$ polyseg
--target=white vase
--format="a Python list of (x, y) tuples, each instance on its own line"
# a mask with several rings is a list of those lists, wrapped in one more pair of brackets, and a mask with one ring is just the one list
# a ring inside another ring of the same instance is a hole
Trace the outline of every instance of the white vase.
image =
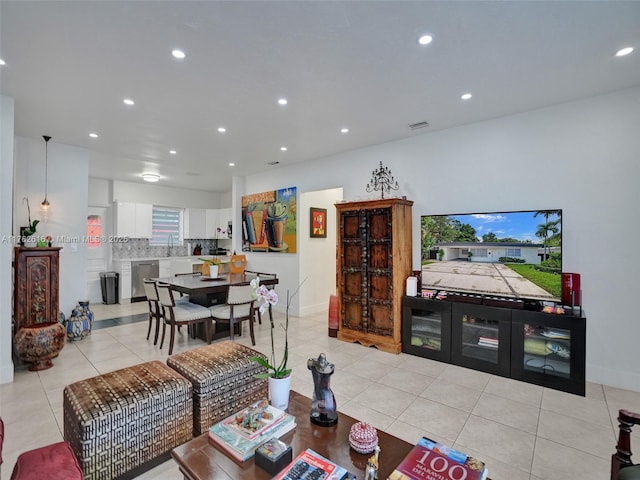
[(210, 267), (210, 278), (217, 278), (218, 276), (218, 272), (219, 266), (217, 265), (213, 265), (213, 263)]
[(269, 377), (268, 380), (270, 405), (282, 410), (286, 410), (288, 407), (291, 378), (291, 374), (285, 378), (279, 379)]

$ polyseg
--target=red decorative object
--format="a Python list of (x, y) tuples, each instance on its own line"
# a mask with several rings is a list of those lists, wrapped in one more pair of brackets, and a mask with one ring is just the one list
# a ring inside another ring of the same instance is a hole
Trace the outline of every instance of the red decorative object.
[(331, 295), (330, 298), (329, 308), (328, 315), (328, 333), (329, 337), (337, 337), (339, 326), (338, 299), (336, 295)]
[(357, 453), (366, 454), (373, 452), (378, 444), (377, 430), (371, 425), (365, 422), (358, 422), (351, 426), (349, 437), (349, 444)]
[(66, 329), (62, 324), (58, 323), (36, 325), (29, 327), (24, 327), (18, 330), (14, 337), (14, 346), (16, 354), (21, 360), (33, 363), (28, 370), (35, 371), (47, 369), (53, 366), (51, 359), (58, 355), (65, 344), (66, 336)]
[(581, 306), (581, 281), (580, 274), (576, 273), (569, 273), (563, 272), (561, 275), (561, 282), (562, 302), (564, 305), (575, 306)]

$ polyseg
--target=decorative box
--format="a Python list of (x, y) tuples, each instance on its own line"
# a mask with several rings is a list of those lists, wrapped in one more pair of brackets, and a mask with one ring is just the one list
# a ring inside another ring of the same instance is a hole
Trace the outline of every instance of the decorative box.
[(292, 447), (284, 443), (276, 438), (272, 438), (256, 449), (255, 458), (255, 464), (272, 475), (276, 474), (286, 467), (292, 460)]
[(365, 422), (358, 422), (351, 426), (349, 437), (349, 444), (357, 453), (366, 454), (373, 452), (378, 443), (378, 438), (376, 428)]

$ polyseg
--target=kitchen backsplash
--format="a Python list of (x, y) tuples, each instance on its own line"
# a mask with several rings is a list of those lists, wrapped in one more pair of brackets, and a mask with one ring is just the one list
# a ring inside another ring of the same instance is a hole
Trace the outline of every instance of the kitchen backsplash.
[(194, 248), (199, 244), (202, 248), (201, 255), (215, 254), (216, 243), (218, 249), (229, 249), (232, 241), (224, 239), (220, 240), (208, 239), (185, 239), (182, 246), (150, 246), (148, 238), (129, 238), (127, 242), (119, 243), (112, 243), (112, 255), (113, 259), (139, 258), (156, 258), (169, 257), (192, 256)]

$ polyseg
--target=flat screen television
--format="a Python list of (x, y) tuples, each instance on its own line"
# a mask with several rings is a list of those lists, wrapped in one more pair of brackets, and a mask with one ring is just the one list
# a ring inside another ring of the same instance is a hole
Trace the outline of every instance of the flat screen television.
[(422, 290), (461, 292), (467, 294), (487, 295), (548, 301), (559, 301), (561, 296), (562, 248), (562, 210), (496, 212), (440, 215), (422, 215), (421, 220)]

